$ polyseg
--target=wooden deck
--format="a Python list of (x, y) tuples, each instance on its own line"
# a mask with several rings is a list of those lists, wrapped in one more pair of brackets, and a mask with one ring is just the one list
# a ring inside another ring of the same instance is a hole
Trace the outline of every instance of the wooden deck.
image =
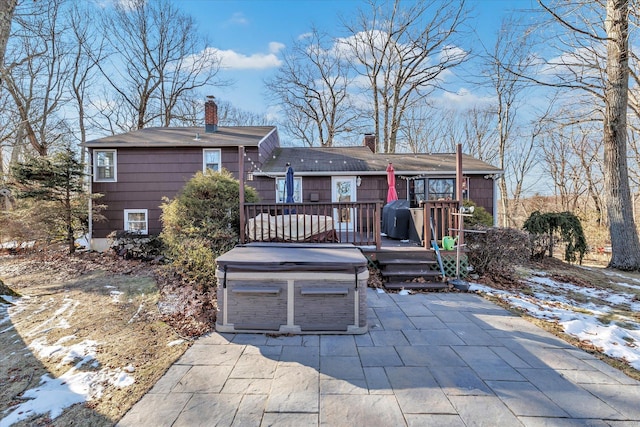
[(323, 203), (290, 203), (280, 204), (245, 203), (244, 208), (241, 212), (241, 243), (253, 241), (285, 241), (293, 243), (330, 242), (350, 243), (356, 246), (375, 246), (378, 250), (381, 246), (380, 226), (382, 206), (381, 201), (363, 201), (359, 202)]
[(451, 273), (451, 259), (455, 260), (455, 251), (442, 251), (443, 260), (446, 261), (449, 272), (443, 277), (431, 245), (432, 238), (440, 242), (444, 236), (456, 237), (458, 233), (458, 201), (443, 201), (424, 203), (422, 217), (428, 219), (412, 226), (422, 229), (418, 233), (421, 241), (391, 239), (381, 235), (381, 221), (382, 203), (378, 201), (342, 203), (307, 203), (275, 204), (245, 203), (241, 218), (241, 243), (258, 242), (319, 243), (330, 242), (350, 243), (360, 248), (369, 259), (377, 263), (388, 289), (442, 289), (448, 286), (446, 279), (453, 277)]

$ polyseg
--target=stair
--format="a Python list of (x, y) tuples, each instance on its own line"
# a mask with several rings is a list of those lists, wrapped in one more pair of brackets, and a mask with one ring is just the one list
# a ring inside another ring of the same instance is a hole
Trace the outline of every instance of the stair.
[(411, 289), (414, 290), (434, 290), (447, 288), (448, 284), (442, 281), (442, 277), (433, 252), (419, 248), (411, 250), (381, 250), (376, 253), (376, 258), (379, 264), (381, 274), (384, 279), (384, 288), (391, 290)]

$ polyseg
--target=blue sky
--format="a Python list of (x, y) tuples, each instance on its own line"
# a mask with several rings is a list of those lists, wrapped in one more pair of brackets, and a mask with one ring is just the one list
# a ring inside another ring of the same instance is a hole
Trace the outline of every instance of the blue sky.
[[(233, 86), (224, 88), (211, 88), (210, 92), (220, 100), (229, 101), (235, 106), (244, 110), (263, 113), (267, 112), (263, 83), (277, 68), (282, 50), (299, 36), (309, 31), (313, 24), (332, 35), (342, 35), (339, 16), (351, 17), (359, 7), (367, 5), (363, 2), (354, 0), (175, 0), (179, 7), (197, 19), (202, 33), (208, 37), (210, 46), (219, 50), (223, 55), (226, 68), (221, 77), (234, 80)], [(503, 18), (513, 10), (523, 10), (535, 7), (537, 0), (467, 0), (474, 16), (467, 24), (476, 31), (484, 43), (490, 46)]]

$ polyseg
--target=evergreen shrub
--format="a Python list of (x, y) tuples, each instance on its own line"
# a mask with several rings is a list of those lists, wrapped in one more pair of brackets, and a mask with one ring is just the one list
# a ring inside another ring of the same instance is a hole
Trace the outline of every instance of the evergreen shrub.
[(530, 233), (532, 242), (531, 249), (531, 254), (532, 258), (541, 258), (548, 254), (548, 256), (553, 257), (553, 250), (557, 240), (558, 232), (560, 240), (565, 244), (564, 260), (568, 262), (573, 262), (577, 261), (581, 263), (584, 256), (588, 249), (587, 243), (580, 220), (577, 216), (570, 212), (554, 212), (542, 213), (535, 210), (524, 223), (523, 228)]
[[(239, 207), (239, 182), (226, 169), (219, 172), (210, 171), (197, 173), (173, 200), (167, 200), (161, 205), (163, 229), (161, 236), (166, 248), (166, 254), (172, 261), (177, 271), (185, 278), (195, 282), (205, 290), (215, 286), (215, 258), (231, 249), (239, 243), (240, 216)], [(258, 202), (257, 192), (252, 187), (245, 187), (245, 202)]]

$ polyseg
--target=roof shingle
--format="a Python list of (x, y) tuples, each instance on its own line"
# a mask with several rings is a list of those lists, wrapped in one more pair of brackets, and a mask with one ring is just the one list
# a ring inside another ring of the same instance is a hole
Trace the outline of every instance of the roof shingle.
[[(422, 154), (403, 153), (387, 154), (375, 154), (366, 146), (353, 147), (312, 148), (306, 147), (283, 147), (275, 150), (272, 157), (263, 163), (262, 172), (270, 174), (277, 174), (286, 172), (287, 163), (291, 164), (297, 174), (319, 174), (323, 172), (337, 172), (367, 174), (371, 175), (380, 174), (385, 174), (388, 163), (392, 162), (397, 175), (405, 174), (455, 173), (456, 165), (456, 153)], [(491, 174), (501, 172), (501, 170), (485, 162), (464, 154), (462, 158), (463, 169), (465, 173)]]
[(114, 135), (86, 142), (84, 146), (93, 148), (97, 147), (116, 148), (121, 146), (132, 147), (171, 147), (186, 146), (213, 147), (256, 146), (268, 135), (275, 130), (275, 126), (235, 126), (233, 127), (219, 127), (217, 132), (205, 133), (204, 127), (163, 127), (147, 128), (118, 135)]

